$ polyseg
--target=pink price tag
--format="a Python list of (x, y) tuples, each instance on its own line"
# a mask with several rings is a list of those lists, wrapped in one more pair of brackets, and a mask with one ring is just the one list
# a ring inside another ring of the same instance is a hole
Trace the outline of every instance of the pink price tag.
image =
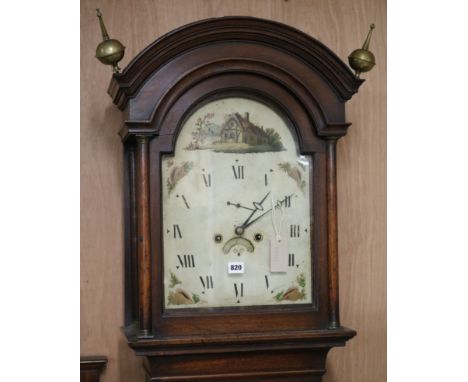
[(273, 238), (270, 242), (270, 272), (287, 272), (288, 262), (288, 250), (287, 241), (283, 239), (283, 240), (279, 241)]

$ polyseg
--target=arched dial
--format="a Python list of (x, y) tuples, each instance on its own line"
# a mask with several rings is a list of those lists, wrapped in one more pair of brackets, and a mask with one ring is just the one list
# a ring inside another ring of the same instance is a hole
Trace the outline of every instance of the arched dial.
[[(311, 212), (310, 197), (312, 166), (311, 157), (299, 155), (295, 138), (284, 119), (276, 112), (262, 103), (245, 98), (232, 97), (213, 101), (197, 109), (185, 122), (179, 135), (174, 155), (164, 155), (162, 160), (163, 202), (164, 279), (165, 309), (296, 304), (312, 303), (311, 250)], [(279, 255), (284, 264), (280, 272), (271, 272), (271, 242), (279, 240), (288, 247)]]

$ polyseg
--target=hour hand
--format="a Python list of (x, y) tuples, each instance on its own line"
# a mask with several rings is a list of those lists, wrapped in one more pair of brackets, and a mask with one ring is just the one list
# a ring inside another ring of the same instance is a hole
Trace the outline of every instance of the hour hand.
[(255, 209), (244, 206), (239, 203), (235, 203), (228, 201), (227, 204), (228, 206), (231, 205), (237, 208), (241, 208), (246, 209), (251, 211), (255, 211)]
[(260, 202), (253, 202), (254, 209), (251, 209), (252, 212), (250, 214), (247, 218), (241, 225), (236, 227), (234, 232), (238, 235), (242, 235), (244, 231), (244, 229), (249, 223), (257, 211), (263, 211), (264, 209), (262, 205), (267, 198), (270, 194), (270, 190), (263, 198)]

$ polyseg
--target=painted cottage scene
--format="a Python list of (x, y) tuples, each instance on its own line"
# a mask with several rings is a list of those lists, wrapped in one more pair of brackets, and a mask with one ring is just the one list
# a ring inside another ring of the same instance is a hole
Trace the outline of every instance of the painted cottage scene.
[(192, 133), (192, 141), (184, 148), (187, 150), (201, 150), (208, 149), (216, 152), (235, 153), (253, 153), (279, 151), (284, 150), (280, 135), (272, 127), (266, 128), (255, 124), (250, 120), (250, 116), (248, 112), (242, 113), (235, 112), (224, 116), (224, 122), (220, 125), (213, 123), (214, 113), (208, 113), (203, 117), (198, 118), (195, 124), (195, 129)]

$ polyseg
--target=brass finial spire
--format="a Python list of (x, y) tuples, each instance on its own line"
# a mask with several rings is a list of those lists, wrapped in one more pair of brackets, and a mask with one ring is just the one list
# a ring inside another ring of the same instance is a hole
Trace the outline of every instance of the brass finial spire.
[(118, 73), (120, 69), (117, 64), (124, 56), (125, 47), (119, 41), (115, 39), (111, 39), (108, 34), (102, 17), (102, 14), (99, 9), (96, 9), (97, 15), (99, 22), (103, 40), (96, 48), (96, 58), (101, 62), (106, 65), (112, 65), (114, 73)]
[(371, 51), (369, 51), (370, 42), (373, 30), (375, 28), (375, 24), (371, 24), (367, 37), (361, 49), (357, 49), (352, 52), (348, 58), (350, 66), (355, 70), (355, 74), (358, 79), (362, 72), (367, 72), (371, 70), (374, 66), (376, 62), (375, 57)]
[(109, 40), (110, 39), (108, 34), (103, 20), (101, 11), (100, 11), (98, 7), (96, 10), (97, 14), (98, 19), (99, 18), (100, 27), (102, 34), (103, 41)]
[(364, 43), (362, 47), (363, 50), (369, 50), (369, 47), (372, 34), (373, 30), (374, 28), (375, 30), (375, 24), (371, 24), (370, 27), (368, 34)]

